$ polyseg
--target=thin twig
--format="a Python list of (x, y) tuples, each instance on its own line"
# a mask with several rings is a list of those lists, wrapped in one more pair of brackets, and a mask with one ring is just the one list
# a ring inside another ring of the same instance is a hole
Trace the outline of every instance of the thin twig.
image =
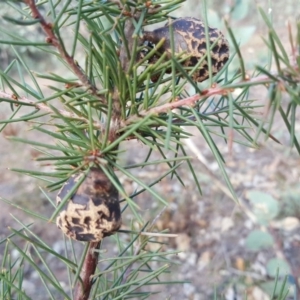
[(123, 41), (120, 51), (120, 59), (122, 68), (125, 74), (127, 74), (131, 57), (130, 56), (131, 52), (132, 54), (133, 42), (133, 38), (132, 36), (134, 32), (135, 28), (133, 24), (133, 22), (131, 18), (127, 18), (129, 19), (125, 20), (124, 30), (124, 34), (126, 39), (126, 42)]
[(92, 84), (87, 76), (83, 72), (75, 60), (67, 52), (63, 44), (59, 40), (55, 34), (53, 30), (53, 26), (51, 23), (47, 23), (45, 19), (39, 11), (36, 5), (35, 0), (24, 0), (29, 7), (32, 13), (32, 17), (39, 20), (41, 26), (47, 37), (46, 40), (48, 43), (53, 45), (58, 51), (60, 55), (67, 63), (78, 78), (86, 88), (91, 91), (92, 95), (98, 98), (103, 104), (107, 103), (106, 99), (101, 95), (98, 94), (98, 89)]
[[(132, 51), (133, 49), (133, 35), (135, 28), (132, 20), (133, 19), (129, 18), (124, 21), (124, 29), (125, 41), (123, 41), (120, 50), (120, 61), (122, 70), (125, 77), (128, 72)], [(121, 124), (122, 115), (121, 110), (121, 103), (122, 99), (120, 99), (120, 95), (121, 91), (120, 92), (116, 86), (112, 96), (112, 116), (110, 121), (109, 134), (109, 141), (112, 142), (117, 138), (117, 132), (122, 125)], [(123, 7), (122, 12), (125, 11), (125, 7)]]
[(201, 100), (210, 96), (220, 94), (218, 95), (223, 95), (227, 93), (227, 90), (220, 87), (213, 87), (204, 91), (200, 94), (196, 94), (190, 97), (161, 105), (150, 109), (148, 110), (144, 110), (139, 112), (139, 115), (135, 115), (129, 118), (125, 121), (125, 125), (127, 125), (135, 122), (140, 119), (145, 117), (147, 115), (152, 114), (157, 115), (161, 113), (167, 112), (176, 108), (186, 106), (194, 106), (197, 101)]
[[(25, 97), (18, 97), (14, 94), (10, 94), (3, 91), (0, 91), (0, 97), (10, 100), (14, 101), (16, 105), (19, 105), (18, 101), (19, 102), (29, 104), (39, 110), (43, 110), (44, 111), (49, 112), (49, 114), (53, 113), (53, 110), (45, 104), (43, 103), (37, 103)], [(81, 117), (73, 113), (68, 112), (60, 109), (56, 109), (62, 116), (84, 122), (84, 123), (88, 123), (90, 121), (85, 117)], [(95, 121), (93, 123), (94, 128), (101, 129), (103, 128), (103, 124), (99, 122)]]
[(174, 238), (178, 236), (178, 234), (169, 234), (165, 233), (151, 232), (141, 232), (140, 235), (144, 236), (157, 237), (170, 238)]
[[(176, 108), (186, 106), (193, 106), (199, 101), (214, 95), (227, 95), (227, 93), (231, 92), (235, 89), (230, 87), (223, 88), (216, 85), (213, 85), (211, 88), (204, 90), (199, 94), (194, 95), (183, 99), (176, 99), (172, 102), (167, 103), (150, 109), (141, 111), (136, 115), (130, 117), (124, 122), (124, 126), (128, 125), (137, 121), (141, 119), (150, 114), (157, 115), (161, 113), (165, 113)], [(265, 75), (261, 75), (253, 78), (247, 77), (246, 83), (258, 83), (267, 84), (267, 81), (271, 79)], [(276, 76), (276, 74), (273, 75)]]
[[(119, 103), (119, 92), (116, 90), (113, 95), (113, 101), (116, 106), (114, 109), (114, 115), (112, 119), (114, 122), (110, 128), (112, 131), (116, 132), (119, 128), (124, 127), (136, 122), (141, 119), (150, 114), (157, 115), (161, 113), (165, 113), (171, 110), (179, 107), (188, 106), (194, 106), (196, 102), (214, 95), (223, 95), (228, 93), (228, 90), (218, 86), (214, 86), (204, 91), (200, 94), (196, 94), (190, 97), (189, 97), (155, 107), (148, 110), (144, 110), (140, 111), (138, 115), (130, 116), (126, 121), (122, 122), (120, 119), (120, 112), (118, 104)], [(33, 104), (37, 108), (43, 110), (50, 111), (49, 107), (43, 104), (36, 104), (32, 101), (27, 99), (28, 98), (21, 97), (20, 100), (27, 103)], [(256, 82), (265, 82), (269, 77), (264, 75), (248, 79), (247, 82), (253, 83)], [(63, 115), (72, 117), (88, 122), (82, 118), (67, 112), (59, 111)], [(3, 95), (4, 98), (10, 99), (15, 99), (15, 96), (13, 94), (9, 94), (0, 91), (0, 95)], [(94, 124), (95, 128), (102, 128), (101, 124), (97, 122)], [(113, 133), (112, 137), (116, 135)]]

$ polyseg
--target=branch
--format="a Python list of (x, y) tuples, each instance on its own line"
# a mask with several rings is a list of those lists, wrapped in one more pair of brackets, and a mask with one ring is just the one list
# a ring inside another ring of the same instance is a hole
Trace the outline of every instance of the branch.
[[(154, 107), (148, 110), (143, 110), (138, 113), (138, 115), (134, 115), (130, 117), (124, 122), (124, 126), (128, 125), (135, 122), (140, 119), (145, 117), (147, 115), (152, 114), (157, 115), (161, 113), (165, 113), (176, 108), (186, 106), (194, 106), (196, 102), (214, 95), (227, 95), (227, 93), (232, 92), (234, 89), (230, 87), (223, 88), (218, 86), (214, 84), (211, 88), (204, 90), (199, 94), (196, 94), (187, 98), (181, 99), (175, 99), (174, 102), (167, 103), (156, 107)], [(253, 83), (261, 83), (266, 84), (266, 80), (271, 79), (267, 76), (263, 75), (264, 76), (260, 76), (253, 78), (247, 78), (246, 82)]]
[(134, 16), (134, 11), (133, 7), (129, 12), (130, 6), (126, 7), (120, 0), (111, 0), (110, 2), (115, 4), (121, 9), (121, 13), (119, 17), (115, 19), (116, 25), (122, 15), (130, 17), (124, 20), (124, 32), (125, 40), (123, 40), (120, 49), (120, 58), (121, 66), (126, 75), (128, 73), (129, 65), (133, 48), (133, 34), (135, 30), (134, 24), (132, 20), (133, 17), (136, 20), (138, 20), (140, 16), (140, 13), (136, 13)]
[[(133, 34), (135, 29), (132, 18), (127, 18), (124, 22), (124, 32), (125, 40), (123, 40), (120, 49), (120, 60), (121, 66), (125, 77), (127, 73), (128, 75), (131, 56), (132, 51), (133, 53)], [(122, 115), (121, 110), (121, 101), (120, 96), (121, 92), (115, 86), (112, 98), (113, 103), (112, 108), (112, 115), (110, 127), (109, 141), (111, 142), (115, 140), (117, 135), (117, 131), (121, 128), (121, 119)], [(125, 11), (125, 7), (123, 7), (122, 12), (123, 14)], [(135, 18), (135, 19), (139, 19), (139, 13)], [(132, 12), (129, 12), (129, 15), (133, 15)]]
[(87, 76), (83, 72), (73, 57), (70, 56), (65, 49), (64, 45), (58, 39), (53, 30), (53, 26), (51, 23), (47, 23), (45, 19), (39, 11), (36, 5), (35, 0), (23, 0), (29, 7), (32, 13), (32, 17), (39, 20), (40, 24), (46, 35), (46, 42), (53, 45), (58, 51), (60, 55), (67, 63), (85, 87), (104, 104), (108, 104), (106, 100), (103, 96), (98, 95), (98, 89), (92, 84)]
[[(132, 36), (135, 29), (132, 21), (129, 17), (129, 19), (125, 20), (124, 31), (126, 42), (123, 41), (120, 52), (120, 59), (122, 68), (125, 73), (129, 72), (128, 71), (130, 61), (131, 57), (130, 58), (130, 53), (132, 53), (133, 42), (133, 38)], [(127, 44), (127, 48), (126, 46)]]
[(132, 116), (128, 118), (125, 122), (125, 126), (126, 125), (133, 123), (149, 114), (156, 114), (165, 113), (176, 108), (184, 106), (194, 106), (194, 104), (198, 101), (213, 95), (218, 95), (216, 94), (223, 95), (228, 93), (227, 89), (222, 88), (215, 86), (207, 90), (205, 90), (200, 94), (196, 94), (190, 97), (183, 99), (178, 100), (176, 98), (174, 102), (167, 103), (147, 110), (143, 110), (137, 115)]
[[(29, 104), (39, 110), (42, 110), (53, 114), (53, 110), (45, 104), (41, 103), (36, 103), (32, 100), (29, 99), (25, 97), (19, 97), (19, 98), (14, 94), (9, 94), (5, 92), (0, 90), (0, 97), (11, 101), (17, 105), (24, 103)], [(81, 121), (85, 123), (89, 123), (89, 120), (85, 117), (81, 117), (73, 113), (72, 113), (59, 109), (56, 110), (63, 116), (67, 118), (69, 118)], [(102, 130), (103, 128), (103, 124), (99, 122), (95, 121), (93, 123), (94, 128), (100, 129)]]

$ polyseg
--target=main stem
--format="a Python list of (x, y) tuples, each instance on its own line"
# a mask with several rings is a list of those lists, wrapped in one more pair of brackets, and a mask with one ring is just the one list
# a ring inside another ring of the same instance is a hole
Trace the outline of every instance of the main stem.
[(94, 275), (98, 262), (98, 260), (99, 252), (94, 250), (98, 250), (101, 244), (101, 242), (91, 242), (89, 245), (88, 251), (84, 261), (80, 275), (82, 281), (78, 280), (78, 281), (75, 288), (75, 295), (74, 300), (88, 300), (91, 291), (92, 285), (92, 277), (90, 276)]
[[(88, 300), (91, 291), (92, 285), (92, 275), (94, 275), (97, 265), (99, 252), (94, 250), (99, 249), (101, 242), (90, 243), (87, 255), (86, 256), (80, 276), (82, 281), (78, 281), (75, 291), (75, 300)], [(132, 21), (130, 19), (125, 22), (124, 30), (126, 38), (127, 44), (127, 49), (125, 49), (125, 42), (124, 40), (120, 50), (120, 59), (122, 68), (125, 74), (127, 74), (130, 58), (129, 56), (132, 49), (132, 35), (134, 31), (134, 27)], [(109, 140), (112, 142), (116, 137), (115, 132), (119, 125), (121, 121), (121, 109), (119, 95), (120, 92), (115, 88), (113, 94), (112, 100), (113, 102), (112, 121), (110, 125), (109, 131)]]

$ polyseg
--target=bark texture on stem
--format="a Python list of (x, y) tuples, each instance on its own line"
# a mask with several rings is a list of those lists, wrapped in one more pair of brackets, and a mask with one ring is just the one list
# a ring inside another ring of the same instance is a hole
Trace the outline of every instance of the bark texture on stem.
[[(131, 57), (131, 53), (133, 53), (133, 34), (135, 30), (132, 18), (129, 18), (124, 21), (124, 31), (125, 41), (124, 39), (120, 48), (120, 61), (124, 78), (129, 72), (129, 66)], [(115, 86), (112, 96), (112, 116), (110, 124), (109, 141), (112, 142), (117, 138), (117, 133), (118, 129), (124, 124), (121, 123), (122, 115), (121, 108), (122, 110), (120, 95), (122, 94), (120, 90)], [(134, 15), (133, 10), (129, 15)], [(134, 18), (137, 19), (139, 14)]]
[(88, 300), (91, 291), (92, 285), (92, 277), (90, 276), (94, 275), (98, 262), (98, 258), (99, 254), (98, 251), (94, 251), (98, 249), (99, 249), (101, 242), (93, 242), (89, 244), (89, 248), (83, 264), (83, 266), (80, 275), (82, 281), (78, 281), (75, 290), (75, 295), (74, 299), (77, 300)]
[(74, 73), (80, 80), (85, 87), (90, 91), (92, 95), (99, 99), (103, 104), (107, 104), (106, 100), (103, 96), (98, 94), (98, 89), (90, 81), (88, 77), (82, 70), (78, 64), (73, 57), (69, 55), (65, 48), (63, 44), (56, 35), (53, 29), (53, 24), (47, 22), (43, 16), (38, 9), (35, 0), (25, 0), (25, 2), (31, 10), (32, 16), (34, 19), (38, 19), (41, 26), (43, 30), (46, 35), (46, 42), (54, 46), (58, 51), (60, 55), (65, 61), (69, 66)]

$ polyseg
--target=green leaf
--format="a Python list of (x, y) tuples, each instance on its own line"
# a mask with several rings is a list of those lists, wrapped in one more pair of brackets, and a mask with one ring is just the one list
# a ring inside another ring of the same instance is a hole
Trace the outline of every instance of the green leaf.
[(259, 230), (255, 230), (251, 232), (250, 232), (245, 241), (245, 245), (248, 250), (257, 252), (262, 250), (263, 249), (271, 247), (274, 245), (274, 240), (273, 238), (268, 232), (264, 232)]
[(40, 22), (40, 20), (38, 19), (25, 20), (25, 19), (23, 20), (19, 19), (15, 19), (8, 16), (3, 16), (2, 18), (7, 21), (14, 24), (25, 26), (30, 26)]
[[(290, 298), (288, 298), (287, 297), (289, 293), (290, 286), (286, 284), (285, 280), (279, 279), (281, 280), (278, 280), (276, 287), (273, 279), (262, 283), (260, 285), (261, 289), (270, 296), (270, 299), (286, 300)], [(285, 294), (285, 296), (283, 296), (279, 297), (280, 294)], [(291, 298), (291, 299), (293, 299), (295, 298)]]
[(249, 8), (250, 2), (252, 5), (252, 0), (241, 0), (239, 1), (235, 1), (235, 4), (232, 12), (231, 15), (233, 19), (238, 20), (244, 19), (248, 14), (250, 9)]
[(270, 220), (275, 219), (279, 212), (279, 205), (278, 201), (274, 199), (271, 195), (258, 191), (251, 191), (247, 193), (247, 197), (250, 201), (251, 202), (253, 207), (253, 211), (256, 217), (258, 222), (263, 225), (267, 225)]
[(246, 44), (253, 36), (256, 29), (256, 26), (254, 25), (251, 25), (247, 26), (243, 26), (239, 28), (234, 28), (234, 34), (236, 39), (239, 44), (239, 46), (242, 46)]
[(291, 273), (291, 269), (288, 263), (284, 260), (280, 258), (273, 258), (268, 261), (266, 266), (267, 270), (269, 276), (274, 277), (276, 277), (277, 271), (279, 276), (284, 276)]
[[(2, 283), (6, 283), (12, 290), (13, 291), (19, 296), (23, 298), (20, 298), (26, 300), (31, 300), (31, 298), (26, 295), (25, 292), (20, 289), (20, 288), (13, 284), (13, 281), (12, 283), (11, 278), (5, 278), (5, 277), (2, 272), (2, 274), (0, 274), (0, 282), (2, 281), (1, 285), (3, 286), (4, 284)], [(1, 292), (0, 296), (4, 295)], [(13, 299), (11, 298), (6, 298), (9, 299)], [(12, 295), (14, 294), (13, 292)]]

